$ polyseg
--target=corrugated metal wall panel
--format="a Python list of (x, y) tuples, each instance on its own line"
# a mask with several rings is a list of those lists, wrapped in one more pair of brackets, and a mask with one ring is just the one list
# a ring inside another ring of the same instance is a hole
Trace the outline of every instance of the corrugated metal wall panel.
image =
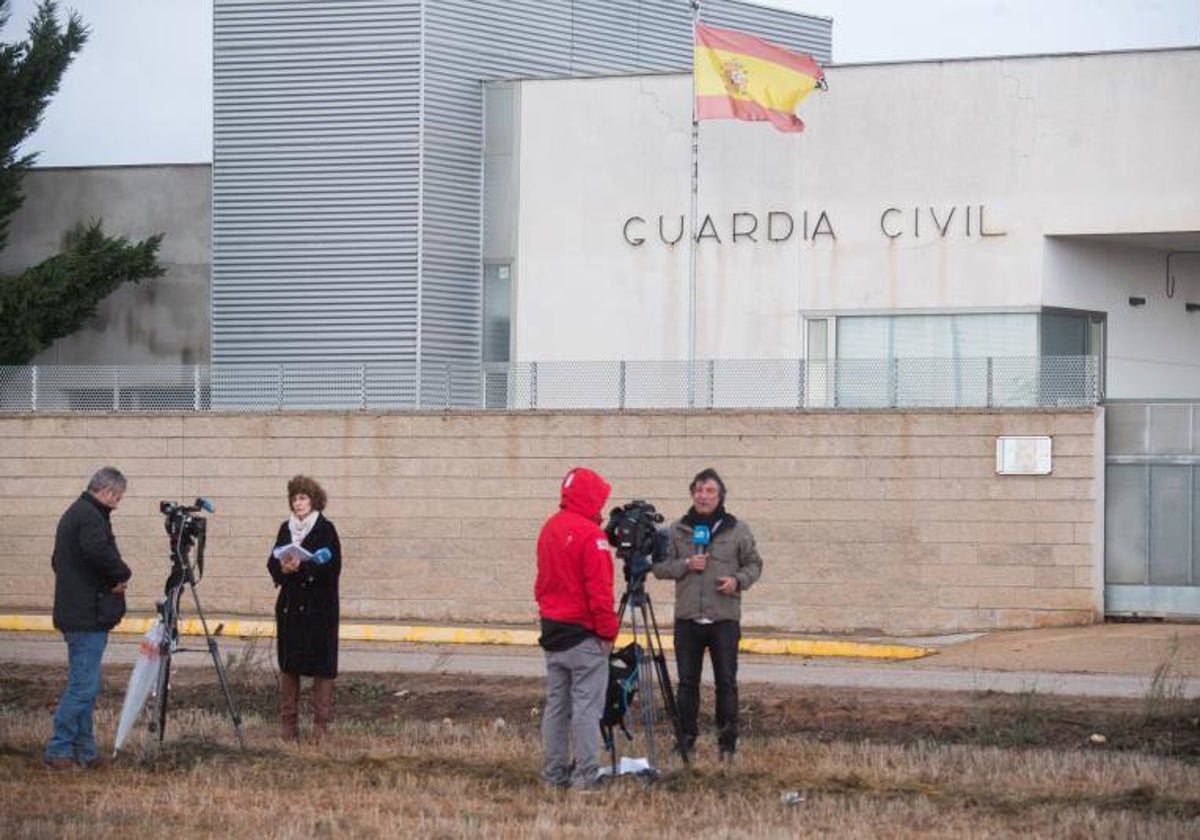
[[(691, 60), (690, 4), (684, 0), (423, 0), (263, 0), (215, 0), (215, 73), (213, 353), (214, 362), (390, 359), (420, 366), (421, 403), (479, 404), (479, 382), (461, 372), (479, 363), (481, 338), (482, 80), (507, 77), (690, 69)], [(709, 0), (703, 18), (828, 57), (829, 23), (732, 0)]]
[(420, 0), (346, 0), (335, 2), (216, 0), (214, 11), (214, 253), (212, 302), (213, 360), (219, 363), (375, 360), (415, 362), (418, 282)]

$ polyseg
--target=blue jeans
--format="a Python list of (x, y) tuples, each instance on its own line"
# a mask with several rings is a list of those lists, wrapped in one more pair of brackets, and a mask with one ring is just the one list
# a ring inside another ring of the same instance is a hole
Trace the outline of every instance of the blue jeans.
[(53, 733), (45, 748), (44, 757), (48, 759), (72, 758), (82, 764), (90, 763), (98, 757), (93, 725), (93, 712), (95, 701), (101, 686), (101, 662), (108, 638), (108, 631), (63, 631), (68, 648), (68, 682), (53, 716)]

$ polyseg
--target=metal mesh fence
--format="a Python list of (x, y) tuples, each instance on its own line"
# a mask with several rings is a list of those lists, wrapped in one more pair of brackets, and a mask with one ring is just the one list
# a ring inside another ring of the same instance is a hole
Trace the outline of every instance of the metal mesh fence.
[(483, 365), (454, 364), (418, 372), (413, 363), (180, 366), (0, 366), (0, 411), (218, 411), (480, 409), (498, 410), (708, 408), (843, 408), (1068, 407), (1093, 405), (1101, 398), (1097, 358), (1089, 356), (1029, 357), (873, 359), (809, 362), (799, 359), (672, 361), (536, 362)]

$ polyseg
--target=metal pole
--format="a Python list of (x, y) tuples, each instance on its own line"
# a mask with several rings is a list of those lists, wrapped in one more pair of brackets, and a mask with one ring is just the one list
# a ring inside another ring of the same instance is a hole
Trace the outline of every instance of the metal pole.
[[(698, 120), (696, 110), (696, 77), (694, 60), (692, 76), (692, 92), (690, 202), (690, 223), (689, 246), (690, 252), (688, 282), (687, 359), (688, 363), (687, 380), (688, 408), (695, 406), (695, 379), (694, 366), (696, 355), (697, 265), (698, 203), (698, 160), (699, 138)], [(700, 0), (692, 0), (693, 57), (695, 55), (696, 28), (700, 19)]]

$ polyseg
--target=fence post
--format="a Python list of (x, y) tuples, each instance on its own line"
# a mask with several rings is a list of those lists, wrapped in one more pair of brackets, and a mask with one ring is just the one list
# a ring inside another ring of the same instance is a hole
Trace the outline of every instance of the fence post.
[(115, 413), (120, 410), (120, 368), (114, 366), (112, 370), (112, 382), (113, 402), (112, 409)]
[(989, 356), (986, 360), (986, 406), (989, 408), (993, 407), (994, 397), (994, 382), (993, 357)]
[(893, 356), (888, 359), (887, 375), (888, 377), (888, 389), (889, 407), (894, 408), (898, 406), (898, 358)]
[(626, 360), (622, 359), (619, 363), (619, 380), (618, 407), (623, 410), (626, 406), (627, 372), (627, 365)]
[(838, 384), (841, 371), (842, 359), (835, 358), (824, 360), (826, 393), (823, 401), (824, 405), (835, 408), (840, 407), (840, 398)]
[(804, 359), (797, 359), (797, 376), (796, 380), (797, 386), (797, 408), (804, 408), (806, 403), (806, 386), (808, 361), (805, 357)]
[(30, 367), (31, 373), (31, 386), (30, 391), (31, 411), (37, 411), (38, 397), (38, 366), (35, 365)]
[(709, 359), (706, 363), (706, 407), (711, 409), (714, 404), (715, 376), (715, 360)]
[(368, 363), (363, 362), (358, 365), (359, 371), (359, 410), (365, 410), (367, 405), (367, 389)]
[(538, 374), (538, 362), (534, 361), (530, 363), (530, 409), (537, 409)]

